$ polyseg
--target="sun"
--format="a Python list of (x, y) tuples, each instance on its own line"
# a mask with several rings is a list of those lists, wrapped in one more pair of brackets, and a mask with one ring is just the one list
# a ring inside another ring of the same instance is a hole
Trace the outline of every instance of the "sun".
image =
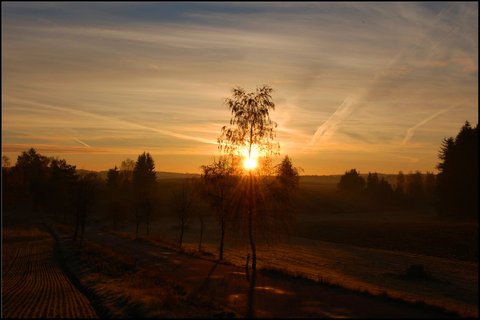
[(243, 164), (244, 168), (248, 171), (254, 170), (258, 166), (258, 162), (257, 160), (259, 156), (259, 152), (257, 146), (253, 145), (250, 150), (250, 153), (248, 148), (244, 148), (242, 151), (243, 160)]
[(243, 162), (244, 167), (247, 171), (254, 170), (257, 166), (257, 160), (252, 158), (245, 158)]

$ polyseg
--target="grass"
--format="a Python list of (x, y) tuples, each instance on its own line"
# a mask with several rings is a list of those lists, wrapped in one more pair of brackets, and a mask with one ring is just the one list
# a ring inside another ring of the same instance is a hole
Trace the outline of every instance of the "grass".
[(82, 284), (92, 289), (113, 318), (136, 317), (147, 317), (151, 318), (174, 317), (186, 318), (191, 317), (232, 317), (231, 313), (225, 311), (209, 301), (204, 301), (197, 296), (195, 302), (188, 298), (186, 289), (182, 285), (164, 277), (159, 269), (151, 266), (138, 264), (133, 258), (120, 255), (111, 249), (86, 240), (81, 250), (68, 239), (62, 238), (62, 243), (70, 269), (74, 270), (75, 276), (79, 278)]

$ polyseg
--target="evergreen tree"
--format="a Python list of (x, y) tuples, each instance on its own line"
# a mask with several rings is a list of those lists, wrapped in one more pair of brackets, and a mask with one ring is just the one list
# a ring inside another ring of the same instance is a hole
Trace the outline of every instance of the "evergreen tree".
[(438, 200), (437, 204), (437, 208), (440, 214), (446, 215), (465, 216), (474, 216), (478, 215), (478, 125), (473, 129), (467, 120), (455, 139), (451, 137), (443, 140), (440, 148), (439, 155), (440, 162), (437, 167), (439, 171), (437, 178), (437, 187), (436, 192)]

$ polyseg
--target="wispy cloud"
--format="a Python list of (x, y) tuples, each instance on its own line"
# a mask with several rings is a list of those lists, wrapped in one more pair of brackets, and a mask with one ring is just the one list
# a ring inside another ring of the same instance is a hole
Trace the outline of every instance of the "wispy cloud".
[(350, 115), (352, 111), (355, 106), (356, 99), (352, 96), (348, 96), (330, 117), (323, 123), (317, 129), (309, 142), (308, 146), (313, 146), (323, 141), (328, 137), (331, 137), (335, 132), (338, 127), (343, 120)]
[[(5, 144), (31, 144), (65, 147), (90, 155), (97, 149), (114, 153), (145, 149), (154, 150), (159, 154), (204, 154), (216, 152), (216, 139), (231, 116), (222, 101), (237, 84), (250, 90), (263, 83), (273, 85), (277, 109), (271, 117), (279, 123), (277, 134), (283, 152), (298, 158), (306, 173), (343, 172), (350, 163), (369, 165), (372, 155), (390, 171), (404, 170), (404, 159), (417, 159), (418, 169), (435, 167), (437, 146), (444, 136), (453, 135), (465, 120), (474, 121), (478, 118), (478, 3), (440, 3), (418, 2), (372, 3), (280, 3), (202, 3), (198, 4), (166, 3), (114, 3), (2, 4), (2, 124)], [(436, 114), (435, 129), (430, 122), (427, 135), (413, 141), (417, 129), (432, 120)], [(438, 116), (456, 104), (464, 106), (448, 118)], [(190, 161), (192, 170), (198, 170), (198, 164), (189, 156), (182, 163)], [(329, 162), (317, 163), (321, 157), (329, 158)]]
[(91, 148), (91, 146), (86, 143), (82, 141), (77, 138), (73, 138), (75, 141), (84, 146), (88, 148)]
[(402, 144), (404, 145), (412, 139), (417, 129), (440, 115), (449, 111), (457, 107), (457, 105), (453, 105), (453, 106), (443, 109), (435, 113), (419, 122), (415, 125), (407, 129), (403, 141), (402, 139)]

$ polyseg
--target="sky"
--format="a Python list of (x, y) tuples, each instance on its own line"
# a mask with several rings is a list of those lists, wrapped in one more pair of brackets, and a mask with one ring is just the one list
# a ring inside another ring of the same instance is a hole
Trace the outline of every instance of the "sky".
[(436, 170), (439, 148), (443, 138), (456, 135), (464, 122), (478, 124), (478, 2), (388, 2), (384, 3), (350, 2), (244, 2), (127, 2), (53, 3), (2, 2), (2, 154), (9, 156), (13, 165), (20, 153), (33, 146), (41, 154), (63, 158), (80, 169), (108, 170), (127, 158), (135, 159), (146, 150), (154, 157), (157, 171), (200, 173), (200, 165), (208, 164), (219, 155), (217, 140), (223, 126), (229, 124), (230, 112), (224, 103), (237, 85), (251, 92), (265, 84), (272, 86), (276, 108), (269, 116), (278, 123), (276, 139), (280, 144), (280, 157), (287, 155), (308, 175), (340, 174), (355, 167), (360, 173), (374, 172), (389, 173)]

